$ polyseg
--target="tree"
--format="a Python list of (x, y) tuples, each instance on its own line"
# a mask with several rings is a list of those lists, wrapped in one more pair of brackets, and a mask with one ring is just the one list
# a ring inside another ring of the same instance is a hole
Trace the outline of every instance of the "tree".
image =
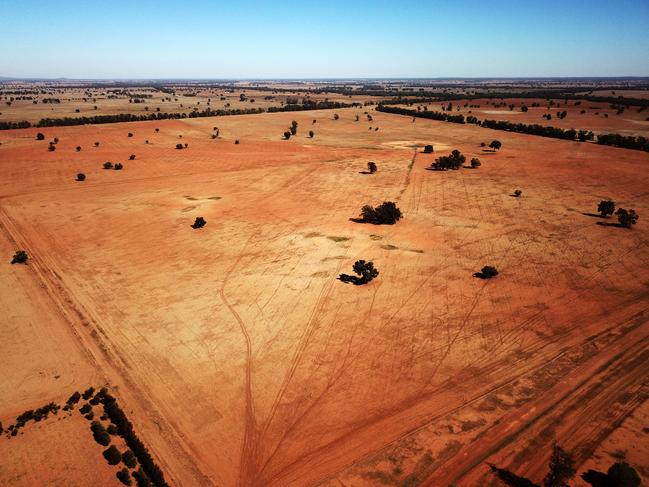
[[(575, 462), (572, 456), (560, 447), (555, 444), (549, 464), (549, 471), (542, 483), (543, 487), (568, 487), (568, 481), (572, 479), (576, 473), (574, 466)], [(489, 463), (492, 472), (502, 481), (507, 485), (514, 487), (540, 487), (528, 479), (517, 475), (507, 470), (499, 468)]]
[(122, 457), (119, 451), (114, 444), (110, 446), (110, 447), (103, 451), (103, 455), (109, 464), (110, 465), (116, 465), (120, 462)]
[(426, 153), (433, 153), (434, 151), (433, 145), (426, 145), (423, 152)]
[(291, 123), (290, 132), (292, 135), (296, 135), (298, 123), (294, 119)]
[(50, 142), (49, 146), (48, 147), (48, 151), (51, 151), (52, 152), (56, 150), (56, 145), (55, 147), (54, 143)]
[(133, 134), (129, 132), (128, 135), (128, 137), (133, 137)]
[(77, 152), (81, 151), (82, 147), (81, 149), (81, 146), (77, 146), (76, 149)]
[(79, 173), (78, 172), (76, 181), (85, 181), (86, 177), (87, 176), (83, 173)]
[(119, 163), (116, 163), (114, 166), (114, 170), (122, 170), (123, 168), (123, 164)]
[(501, 148), (502, 144), (501, 142), (497, 140), (493, 140), (489, 145), (489, 147), (495, 151), (499, 150)]
[(110, 436), (106, 430), (103, 426), (100, 421), (93, 421), (91, 424), (91, 429), (93, 433), (93, 437), (96, 442), (103, 446), (108, 446), (111, 440)]
[(402, 216), (401, 212), (394, 202), (387, 201), (374, 208), (368, 205), (364, 206), (361, 210), (362, 220), (364, 222), (376, 224), (395, 224)]
[(195, 221), (191, 226), (192, 228), (197, 229), (204, 227), (206, 224), (206, 222), (204, 218), (200, 216), (198, 217), (196, 217)]
[(493, 266), (485, 266), (481, 269), (480, 276), (478, 277), (489, 279), (498, 275), (498, 270)]
[(45, 139), (45, 135), (44, 134), (39, 132), (36, 136), (36, 140), (37, 140), (41, 141)]
[(291, 136), (291, 131), (285, 131), (283, 135), (285, 140), (289, 140)]
[(28, 255), (26, 251), (22, 250), (17, 250), (19, 251), (16, 251), (12, 259), (11, 264), (21, 264), (26, 263), (28, 259)]
[(614, 213), (615, 209), (615, 205), (614, 201), (610, 200), (602, 200), (598, 205), (597, 210), (601, 215), (603, 217), (608, 217)]
[(517, 190), (513, 191), (515, 192), (513, 193), (515, 197), (520, 197), (522, 195), (522, 191), (517, 189)]
[(482, 165), (478, 158), (472, 158), (470, 162), (472, 168), (476, 168)]
[(522, 105), (521, 107), (521, 111), (523, 112), (527, 112), (528, 111), (528, 107), (526, 105)]
[(309, 137), (312, 138), (314, 137), (314, 132), (315, 131), (311, 130), (309, 132)]
[(135, 456), (131, 450), (126, 450), (122, 455), (122, 460), (125, 465), (130, 468), (134, 468), (137, 464), (137, 460)]
[(609, 468), (607, 473), (596, 471), (591, 469), (586, 472), (582, 473), (581, 478), (594, 487), (639, 487), (641, 484), (641, 479), (635, 469), (625, 462), (616, 462)]
[(136, 156), (133, 154), (132, 153), (129, 157), (129, 160), (135, 160)]
[(239, 145), (240, 142), (239, 139), (236, 139), (234, 143), (235, 145)]
[(500, 468), (490, 463), (488, 465), (493, 473), (504, 483), (509, 486), (514, 487), (539, 487), (538, 485), (523, 477), (521, 477), (505, 469)]
[(367, 165), (369, 173), (372, 174), (376, 172), (377, 171), (377, 167), (375, 163), (371, 161), (367, 163)]
[(463, 155), (457, 150), (453, 150), (449, 156), (442, 156), (438, 158), (432, 163), (430, 167), (434, 170), (447, 170), (449, 169), (456, 170), (462, 167), (467, 158)]
[(111, 169), (113, 168), (113, 164), (110, 162), (106, 162), (103, 164), (103, 168), (106, 169)]
[(98, 142), (94, 142), (94, 146), (97, 147), (99, 147), (100, 143)]
[(620, 225), (625, 228), (630, 228), (637, 223), (638, 217), (637, 213), (633, 209), (627, 210), (623, 208), (619, 208), (615, 214), (618, 218)]
[(485, 142), (481, 142), (480, 145), (480, 147), (485, 147), (486, 145), (486, 143)]
[(334, 114), (333, 116), (334, 120), (338, 120), (339, 119), (339, 115), (338, 114)]
[(158, 133), (160, 129), (159, 128), (155, 128), (155, 132)]
[(364, 260), (359, 260), (354, 263), (353, 267), (353, 271), (359, 276), (359, 283), (364, 284), (369, 282), (379, 275), (379, 271), (375, 269), (372, 261), (367, 262)]
[(184, 148), (183, 144), (179, 143), (177, 144), (176, 144), (175, 148), (178, 150), (182, 150)]
[(125, 485), (130, 486), (132, 482), (129, 474), (129, 470), (127, 468), (123, 468), (116, 473), (116, 476), (120, 482)]

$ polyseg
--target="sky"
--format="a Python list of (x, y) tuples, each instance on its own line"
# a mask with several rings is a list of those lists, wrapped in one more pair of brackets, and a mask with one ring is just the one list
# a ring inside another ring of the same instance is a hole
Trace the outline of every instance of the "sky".
[(62, 0), (56, 1), (0, 0), (0, 76), (91, 79), (211, 78), (216, 79), (508, 77), (603, 76), (649, 76), (649, 0), (532, 1), (528, 0), (457, 0), (289, 1), (180, 1), (118, 0), (108, 1)]

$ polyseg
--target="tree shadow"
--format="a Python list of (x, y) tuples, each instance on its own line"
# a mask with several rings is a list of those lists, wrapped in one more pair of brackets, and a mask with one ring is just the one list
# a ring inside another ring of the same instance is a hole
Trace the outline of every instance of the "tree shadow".
[(612, 227), (623, 228), (623, 225), (619, 223), (609, 222), (596, 222), (597, 225), (604, 226), (608, 226)]
[(392, 225), (395, 223), (391, 223), (382, 221), (365, 219), (366, 218), (349, 218), (349, 221), (351, 221), (355, 223), (367, 224), (378, 225)]
[(608, 218), (604, 216), (603, 215), (594, 213), (582, 212), (582, 215), (587, 216), (598, 218)]
[(511, 193), (513, 194), (509, 194), (510, 197), (518, 198), (522, 198), (522, 195), (518, 195)]
[(359, 174), (364, 174), (368, 175), (369, 174), (373, 174), (372, 172), (364, 170), (365, 171), (359, 171)]
[(364, 284), (364, 281), (360, 278), (359, 277), (343, 273), (342, 272), (337, 279), (344, 283), (351, 283), (355, 285), (360, 285)]
[(475, 272), (473, 275), (473, 277), (485, 280), (491, 278), (485, 274), (481, 272)]
[(462, 168), (467, 169), (476, 169), (478, 168), (470, 165), (463, 165)]

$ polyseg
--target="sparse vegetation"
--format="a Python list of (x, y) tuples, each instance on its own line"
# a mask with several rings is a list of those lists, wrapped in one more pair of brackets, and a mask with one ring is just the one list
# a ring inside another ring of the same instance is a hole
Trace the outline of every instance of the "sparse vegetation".
[(344, 282), (350, 282), (357, 285), (360, 285), (368, 283), (379, 275), (379, 271), (374, 266), (373, 261), (357, 260), (354, 264), (352, 269), (356, 275), (341, 274), (338, 279)]

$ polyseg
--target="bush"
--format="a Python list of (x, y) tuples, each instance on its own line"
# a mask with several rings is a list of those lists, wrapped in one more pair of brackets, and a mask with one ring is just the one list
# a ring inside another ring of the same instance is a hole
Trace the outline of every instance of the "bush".
[(103, 455), (109, 464), (110, 465), (116, 465), (121, 462), (122, 457), (119, 451), (114, 444), (110, 446), (110, 447), (103, 451)]
[(426, 153), (433, 153), (434, 151), (433, 145), (426, 145), (423, 152)]
[(113, 168), (113, 164), (110, 162), (105, 162), (103, 165), (103, 169), (111, 169)]
[(625, 228), (630, 228), (637, 223), (638, 217), (637, 213), (633, 209), (627, 210), (623, 208), (619, 208), (615, 214), (618, 218), (620, 225)]
[(137, 464), (137, 460), (135, 456), (131, 450), (126, 450), (122, 455), (122, 461), (126, 466), (130, 468), (134, 468)]
[(615, 209), (615, 205), (614, 201), (610, 200), (602, 200), (598, 205), (597, 210), (601, 215), (603, 217), (608, 217), (614, 213)]
[(129, 157), (129, 160), (135, 160), (136, 156), (133, 154), (132, 153)]
[(368, 171), (371, 174), (375, 173), (377, 171), (377, 167), (375, 163), (371, 161), (367, 163)]
[(364, 222), (376, 224), (395, 224), (402, 216), (401, 212), (394, 202), (385, 202), (374, 208), (368, 205), (364, 206), (361, 211), (362, 217), (362, 221)]
[(472, 158), (470, 163), (472, 168), (476, 168), (482, 165), (478, 158)]
[(44, 134), (39, 132), (36, 136), (36, 140), (37, 140), (41, 141), (45, 139), (45, 135)]
[(191, 226), (192, 228), (197, 229), (204, 227), (206, 224), (206, 222), (204, 218), (200, 216), (198, 217), (196, 217), (195, 221)]
[(84, 173), (79, 173), (78, 172), (76, 181), (85, 181), (86, 177)]
[(581, 475), (582, 479), (589, 484), (595, 487), (640, 487), (641, 483), (641, 479), (635, 469), (625, 462), (617, 462), (612, 465), (606, 473), (593, 470), (589, 470)]
[(129, 470), (127, 468), (123, 468), (116, 473), (116, 477), (125, 485), (130, 486), (132, 482), (129, 474)]
[(114, 435), (112, 436), (118, 435), (118, 429), (115, 425), (111, 423), (107, 428), (106, 431), (109, 433), (107, 434)]
[(21, 264), (26, 263), (28, 259), (28, 255), (26, 251), (22, 250), (17, 250), (19, 251), (16, 251), (12, 259), (11, 264)]

